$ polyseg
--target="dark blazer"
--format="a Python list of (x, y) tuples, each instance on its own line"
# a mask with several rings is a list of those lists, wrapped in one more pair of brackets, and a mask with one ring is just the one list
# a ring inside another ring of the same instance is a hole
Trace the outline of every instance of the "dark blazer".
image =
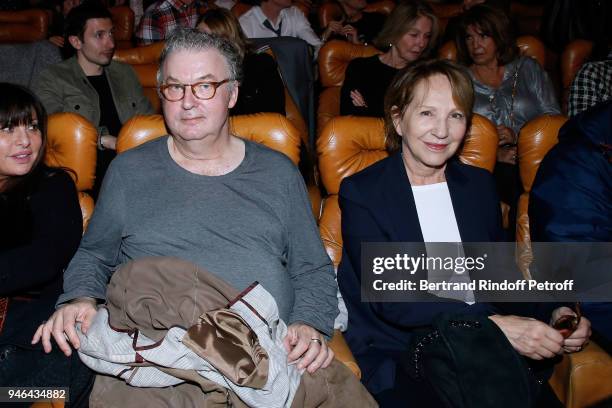
[[(338, 283), (348, 310), (349, 322), (345, 337), (363, 372), (363, 381), (369, 391), (375, 394), (393, 387), (397, 361), (406, 350), (410, 340), (412, 329), (431, 323), (434, 317), (441, 312), (462, 311), (470, 313), (493, 314), (493, 305), (480, 303), (469, 306), (462, 302), (444, 303), (364, 303), (360, 302), (361, 242), (424, 242), (412, 192), (400, 153), (397, 153), (344, 180), (341, 185), (339, 201), (342, 213), (343, 256), (338, 272)], [(447, 166), (445, 173), (462, 242), (488, 242), (501, 241), (503, 237), (499, 200), (492, 175), (485, 170), (463, 164), (453, 159)]]

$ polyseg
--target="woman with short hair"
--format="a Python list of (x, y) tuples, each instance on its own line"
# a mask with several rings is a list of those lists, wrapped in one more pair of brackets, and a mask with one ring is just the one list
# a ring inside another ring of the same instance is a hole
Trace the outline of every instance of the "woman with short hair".
[[(367, 301), (362, 300), (367, 287), (362, 278), (362, 247), (368, 243), (431, 243), (494, 242), (502, 240), (501, 215), (493, 178), (486, 170), (464, 164), (458, 160), (457, 153), (470, 126), (474, 96), (471, 81), (464, 69), (449, 61), (418, 61), (400, 71), (389, 87), (385, 100), (385, 125), (387, 146), (390, 156), (343, 180), (339, 192), (342, 226), (343, 255), (338, 271), (338, 284), (347, 307), (349, 322), (345, 337), (362, 371), (365, 385), (382, 407), (415, 406), (437, 407), (438, 394), (427, 386), (437, 379), (419, 383), (406, 374), (413, 361), (407, 350), (416, 330), (431, 324), (443, 313), (457, 313), (486, 316), (497, 325), (517, 353), (534, 360), (551, 358), (560, 353), (578, 351), (588, 338), (591, 324), (584, 318), (575, 332), (565, 339), (560, 332), (535, 317), (548, 320), (552, 312), (553, 322), (562, 315), (574, 314), (568, 308), (508, 306), (474, 302), (474, 293), (454, 292), (453, 302), (442, 302), (440, 298), (426, 293), (426, 303)], [(421, 252), (407, 255), (417, 258)]]

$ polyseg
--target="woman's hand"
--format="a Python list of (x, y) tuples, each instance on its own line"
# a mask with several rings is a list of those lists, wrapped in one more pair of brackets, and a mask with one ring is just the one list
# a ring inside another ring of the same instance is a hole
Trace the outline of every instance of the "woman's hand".
[(72, 352), (70, 345), (76, 349), (80, 347), (79, 339), (75, 327), (76, 323), (81, 323), (81, 331), (85, 334), (89, 328), (94, 317), (97, 312), (95, 299), (89, 298), (81, 298), (58, 308), (49, 319), (41, 324), (35, 333), (32, 340), (32, 344), (37, 344), (42, 338), (42, 344), (45, 352), (50, 353), (52, 349), (50, 338), (53, 336), (59, 348), (63, 351), (66, 356), (70, 356)]
[(499, 141), (498, 144), (499, 146), (510, 145), (516, 145), (517, 141), (516, 135), (513, 130), (503, 125), (498, 125), (496, 126)]
[(352, 90), (350, 93), (351, 100), (354, 106), (359, 107), (365, 107), (367, 108), (368, 106), (364, 98), (358, 90)]
[(322, 35), (322, 40), (323, 42), (327, 41), (332, 34), (341, 34), (343, 27), (341, 22), (339, 21), (330, 21), (323, 34)]
[(562, 349), (564, 342), (563, 336), (556, 330), (550, 326), (536, 319), (510, 315), (508, 316), (494, 315), (489, 317), (502, 331), (513, 347), (519, 354), (536, 360), (540, 360), (553, 357), (558, 354), (562, 354)]
[(342, 27), (341, 34), (345, 36), (347, 40), (354, 44), (361, 44), (358, 37), (358, 33), (357, 29), (350, 25), (344, 25), (346, 26)]
[(289, 326), (287, 334), (283, 341), (288, 354), (288, 363), (293, 362), (301, 357), (301, 361), (298, 364), (298, 368), (302, 369), (306, 368), (309, 373), (313, 373), (319, 368), (326, 368), (332, 361), (334, 357), (334, 353), (327, 345), (326, 341), (318, 331), (308, 325), (301, 323), (294, 323)]
[(497, 150), (497, 161), (499, 162), (508, 163), (514, 165), (517, 163), (517, 146), (512, 146), (506, 145), (508, 146), (499, 146)]
[[(587, 344), (591, 334), (591, 324), (589, 320), (583, 316), (581, 316), (576, 330), (564, 339), (563, 344), (563, 350), (568, 353), (579, 352)], [(551, 321), (553, 323), (563, 316), (569, 315), (572, 316), (576, 316), (576, 313), (571, 309), (565, 306), (556, 309), (553, 311)]]

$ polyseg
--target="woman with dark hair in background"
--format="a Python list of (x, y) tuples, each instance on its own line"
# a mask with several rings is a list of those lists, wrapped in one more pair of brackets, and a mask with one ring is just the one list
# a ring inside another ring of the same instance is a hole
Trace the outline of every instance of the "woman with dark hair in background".
[(385, 22), (381, 31), (374, 41), (377, 48), (386, 49), (385, 53), (366, 58), (358, 58), (350, 62), (347, 68), (344, 82), (341, 89), (340, 114), (345, 115), (367, 116), (382, 117), (385, 91), (397, 72), (408, 64), (428, 55), (435, 45), (438, 34), (438, 21), (431, 8), (427, 3), (416, 0), (406, 0), (399, 3)]
[[(517, 153), (516, 145), (519, 132), (525, 123), (538, 116), (545, 114), (561, 114), (551, 81), (542, 67), (533, 58), (520, 56), (508, 17), (502, 11), (483, 5), (478, 5), (465, 12), (459, 25), (455, 39), (458, 61), (468, 67), (474, 83), (475, 98), (474, 111), (490, 119), (497, 127), (499, 143), (495, 173), (500, 199), (511, 207), (510, 226), (514, 225), (517, 201), (521, 191), (521, 187), (516, 159)], [(508, 239), (514, 240), (514, 228), (510, 228)]]
[(273, 112), (285, 115), (285, 102), (284, 85), (280, 76), (276, 62), (272, 56), (266, 53), (255, 50), (244, 34), (236, 17), (228, 9), (210, 9), (201, 16), (196, 28), (200, 31), (221, 36), (230, 40), (238, 50), (243, 62), (243, 76), (240, 82), (238, 101), (231, 111), (231, 115), (248, 114), (266, 112)]
[(75, 185), (70, 176), (63, 170), (48, 167), (43, 162), (45, 152), (47, 115), (40, 101), (27, 88), (7, 83), (0, 83), (0, 159), (0, 387), (70, 387), (70, 401), (76, 406), (88, 389), (92, 378), (90, 371), (80, 362), (77, 352), (68, 360), (60, 350), (46, 356), (41, 345), (31, 346), (31, 334), (43, 320), (54, 311), (56, 298), (62, 293), (63, 271), (79, 245), (82, 233), (82, 218)]

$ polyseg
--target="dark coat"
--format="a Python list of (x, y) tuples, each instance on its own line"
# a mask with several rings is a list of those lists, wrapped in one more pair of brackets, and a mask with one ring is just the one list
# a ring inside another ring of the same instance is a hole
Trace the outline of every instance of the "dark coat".
[(535, 179), (530, 196), (529, 213), (531, 237), (532, 241), (555, 242), (571, 241), (576, 242), (610, 242), (612, 238), (612, 166), (610, 161), (612, 157), (612, 100), (571, 118), (559, 131), (558, 144), (552, 148), (542, 161)]

